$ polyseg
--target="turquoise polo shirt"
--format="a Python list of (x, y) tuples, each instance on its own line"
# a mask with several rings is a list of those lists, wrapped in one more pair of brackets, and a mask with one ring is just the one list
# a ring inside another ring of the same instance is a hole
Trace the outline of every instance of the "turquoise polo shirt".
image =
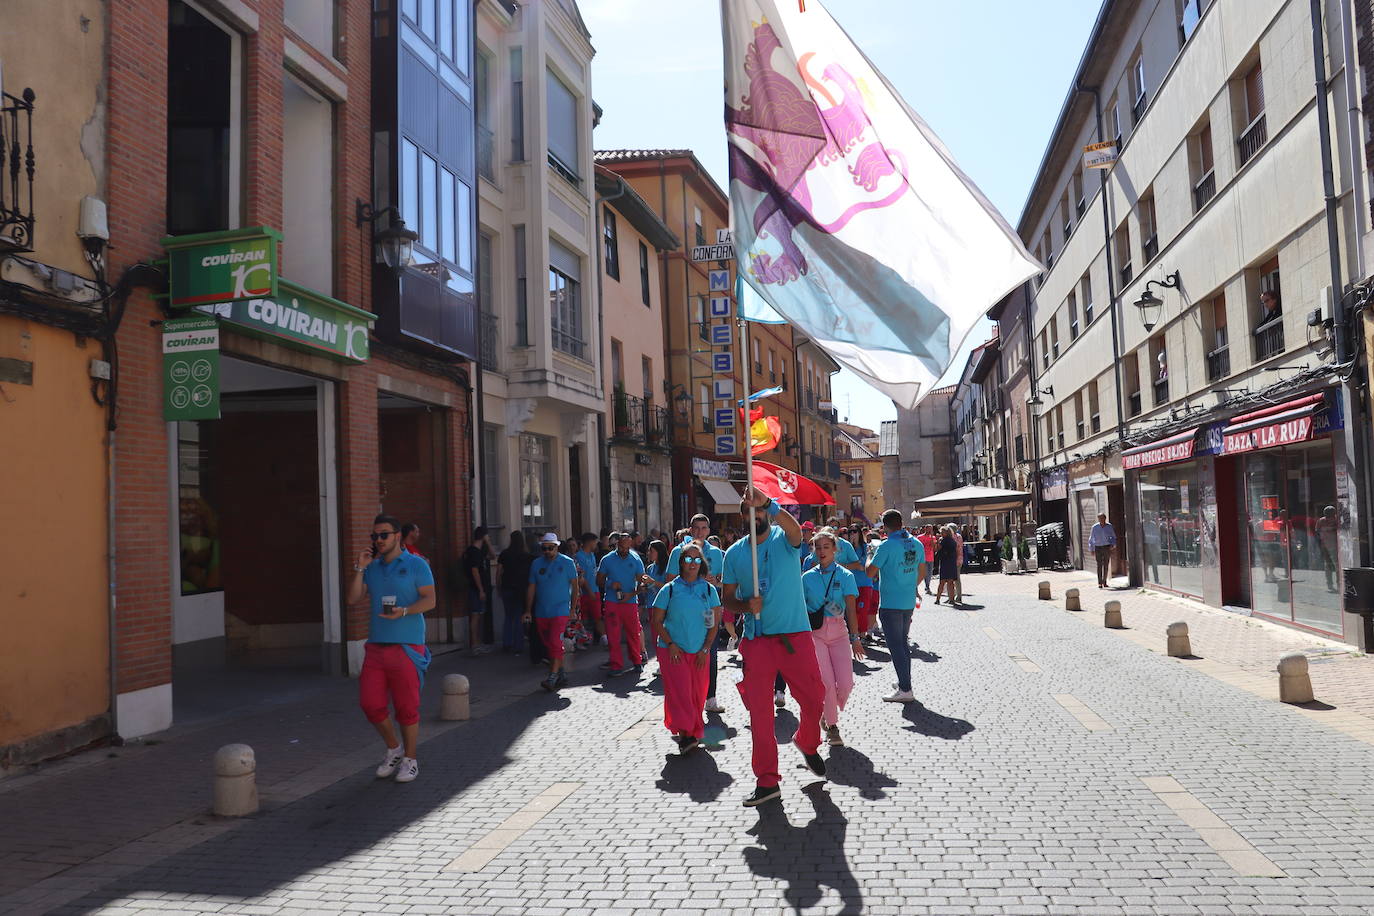
[(823, 610), (827, 616), (844, 617), (846, 610), (845, 596), (858, 597), (858, 589), (852, 571), (845, 569), (836, 561), (827, 568), (816, 566), (802, 575), (802, 582), (804, 597), (808, 611), (813, 613)]
[[(700, 578), (690, 584), (679, 578), (661, 588), (653, 601), (653, 607), (665, 610), (664, 626), (673, 642), (685, 652), (694, 653), (701, 651), (707, 634), (715, 621), (715, 609), (721, 606), (719, 593), (715, 586)], [(668, 645), (659, 638), (658, 646), (665, 649)]]
[[(746, 613), (742, 615), (744, 637), (810, 632), (802, 591), (799, 549), (788, 542), (786, 534), (781, 527), (773, 524), (765, 541), (758, 546), (759, 592), (762, 596), (762, 609), (759, 617)], [(747, 600), (755, 595), (753, 574), (750, 556), (750, 539), (746, 538), (735, 543), (726, 551), (722, 579), (723, 585), (736, 584), (736, 598)]]
[[(638, 578), (645, 573), (644, 562), (631, 550), (623, 558), (616, 552), (611, 552), (603, 557), (596, 572), (605, 575), (606, 600), (615, 603), (635, 603), (637, 599)], [(615, 590), (612, 586), (617, 581), (622, 587), (621, 591)]]
[(363, 572), (363, 581), (367, 588), (371, 604), (371, 613), (368, 641), (376, 643), (396, 643), (424, 645), (426, 636), (425, 618), (423, 613), (411, 614), (392, 620), (381, 617), (384, 596), (395, 596), (397, 607), (408, 607), (420, 599), (419, 587), (434, 585), (434, 578), (428, 562), (419, 556), (403, 551), (393, 560), (385, 563), (380, 557), (372, 560)]
[(538, 618), (550, 618), (570, 615), (570, 603), (571, 585), (579, 577), (579, 567), (572, 559), (562, 554), (555, 554), (552, 559), (541, 556), (532, 561), (528, 581), (536, 586), (534, 606), (534, 616)]
[(573, 559), (584, 578), (585, 585), (582, 591), (595, 593), (597, 591), (595, 577), (597, 570), (597, 560), (595, 554), (587, 551), (579, 551), (574, 554)]
[[(707, 576), (721, 576), (726, 551), (707, 543), (700, 548), (708, 566)], [(666, 566), (666, 575), (671, 576), (680, 575), (679, 564), (682, 551), (682, 545), (677, 545), (671, 550)]]
[(903, 529), (889, 534), (874, 554), (871, 564), (879, 570), (879, 605), (881, 609), (900, 610), (913, 610), (916, 602), (916, 592), (924, 551), (922, 545)]

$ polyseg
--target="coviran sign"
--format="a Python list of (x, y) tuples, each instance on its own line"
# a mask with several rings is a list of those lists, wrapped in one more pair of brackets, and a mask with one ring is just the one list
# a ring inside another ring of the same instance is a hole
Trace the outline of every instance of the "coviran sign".
[(274, 299), (256, 299), (204, 307), (200, 311), (215, 315), (246, 333), (274, 339), (285, 344), (343, 361), (365, 362), (369, 355), (369, 330), (376, 318), (372, 314), (286, 280), (280, 280), (280, 294)]
[(275, 298), (278, 293), (278, 246), (282, 238), (280, 233), (268, 226), (164, 238), (161, 242), (168, 253), (170, 304), (173, 309), (247, 300), (260, 297)]

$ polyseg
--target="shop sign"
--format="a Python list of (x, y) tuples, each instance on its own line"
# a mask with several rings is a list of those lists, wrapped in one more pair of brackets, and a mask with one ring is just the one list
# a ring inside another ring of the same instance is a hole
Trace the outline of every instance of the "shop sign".
[(214, 317), (196, 315), (188, 317), (169, 318), (162, 323), (162, 337), (164, 397), (163, 414), (166, 421), (216, 419), (220, 418), (219, 365), (219, 321)]
[(1203, 428), (1200, 434), (1203, 443), (1201, 448), (1196, 449), (1195, 455), (1219, 455), (1223, 453), (1224, 447), (1224, 435), (1225, 421), (1210, 424)]
[(1312, 437), (1314, 418), (1311, 414), (1239, 432), (1225, 434), (1223, 452), (1228, 455), (1255, 450), (1304, 442)]
[(162, 243), (168, 254), (169, 301), (172, 308), (183, 308), (261, 298), (276, 298), (278, 294), (278, 245), (282, 238), (280, 233), (268, 226), (163, 238)]
[(1057, 500), (1066, 499), (1068, 494), (1068, 474), (1066, 466), (1044, 472), (1041, 476), (1042, 484), (1042, 500)]
[(252, 299), (206, 307), (201, 310), (219, 317), (247, 333), (276, 340), (298, 349), (310, 351), (341, 361), (361, 363), (369, 358), (369, 330), (376, 316), (370, 313), (285, 280), (280, 280), (280, 295), (272, 299)]
[(649, 455), (642, 453), (635, 453), (635, 464), (641, 466), (648, 466), (652, 464), (652, 461)]
[(1184, 441), (1161, 445), (1157, 447), (1133, 453), (1122, 453), (1122, 469), (1131, 470), (1163, 464), (1188, 460), (1193, 457), (1196, 436), (1190, 436)]
[(1326, 400), (1326, 410), (1314, 417), (1313, 430), (1313, 436), (1318, 437), (1344, 428), (1342, 400), (1338, 393), (1328, 393)]
[(702, 479), (717, 479), (724, 480), (728, 479), (730, 471), (729, 465), (725, 462), (713, 460), (692, 456), (692, 474)]

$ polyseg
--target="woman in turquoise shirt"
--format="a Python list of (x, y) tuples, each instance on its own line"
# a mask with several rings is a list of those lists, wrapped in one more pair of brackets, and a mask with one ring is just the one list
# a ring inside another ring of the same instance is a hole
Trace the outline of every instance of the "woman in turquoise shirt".
[(837, 724), (840, 712), (853, 688), (854, 676), (851, 658), (861, 660), (866, 657), (857, 620), (856, 602), (858, 594), (854, 574), (837, 561), (838, 538), (831, 527), (818, 530), (811, 541), (817, 564), (802, 576), (803, 593), (808, 613), (811, 617), (816, 655), (824, 688), (823, 725), (830, 746), (844, 746)]
[(659, 668), (664, 690), (664, 722), (683, 754), (700, 744), (704, 730), (703, 708), (706, 700), (710, 677), (709, 666), (710, 652), (720, 624), (722, 609), (718, 590), (705, 577), (710, 574), (701, 547), (693, 541), (682, 545), (676, 579), (659, 590), (654, 600), (651, 627), (657, 637)]

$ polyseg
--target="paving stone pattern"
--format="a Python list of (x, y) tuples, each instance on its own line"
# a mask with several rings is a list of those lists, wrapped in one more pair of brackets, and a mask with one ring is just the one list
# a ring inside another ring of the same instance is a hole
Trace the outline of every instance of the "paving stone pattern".
[[(1368, 914), (1374, 902), (1374, 746), (1170, 658), (1153, 651), (1101, 626), (1094, 593), (1085, 592), (1095, 626), (1063, 610), (1061, 581), (1053, 603), (1036, 601), (1034, 577), (966, 576), (965, 593), (975, 613), (927, 605), (916, 615), (914, 688), (921, 705), (882, 704), (894, 678), (877, 658), (864, 668), (840, 725), (850, 746), (828, 750), (832, 780), (807, 791), (797, 751), (783, 747), (784, 801), (750, 811), (738, 803), (751, 788), (748, 733), (737, 694), (722, 686), (727, 713), (711, 722), (718, 749), (677, 759), (661, 727), (621, 741), (660, 702), (649, 681), (599, 680), (597, 653), (579, 657), (571, 690), (513, 698), (508, 706), (430, 739), (422, 748), (422, 776), (409, 786), (377, 781), (361, 766), (337, 782), (122, 874), (82, 897), (48, 907), (42, 900), (1, 899), (35, 912), (409, 913), (536, 914), (740, 913), (1043, 914)], [(1149, 787), (1168, 776), (1286, 877), (1254, 877), (1241, 856), (1229, 863)], [(558, 783), (582, 784), (473, 873), (448, 867), (541, 793)], [(22, 812), (27, 799), (56, 804), (38, 783), (1, 794), (0, 817)], [(1070, 696), (1111, 728), (1092, 731), (1056, 697)], [(1137, 626), (1151, 597), (1121, 594), (1127, 626)], [(119, 817), (118, 781), (111, 780), (102, 819)], [(783, 739), (796, 728), (794, 704), (775, 723)], [(1209, 644), (1201, 626), (1193, 632), (1195, 652)], [(41, 832), (41, 811), (29, 811), (25, 822)], [(104, 766), (92, 765), (66, 778), (84, 779)], [(141, 762), (156, 766), (156, 747)], [(722, 685), (739, 677), (728, 667)]]

